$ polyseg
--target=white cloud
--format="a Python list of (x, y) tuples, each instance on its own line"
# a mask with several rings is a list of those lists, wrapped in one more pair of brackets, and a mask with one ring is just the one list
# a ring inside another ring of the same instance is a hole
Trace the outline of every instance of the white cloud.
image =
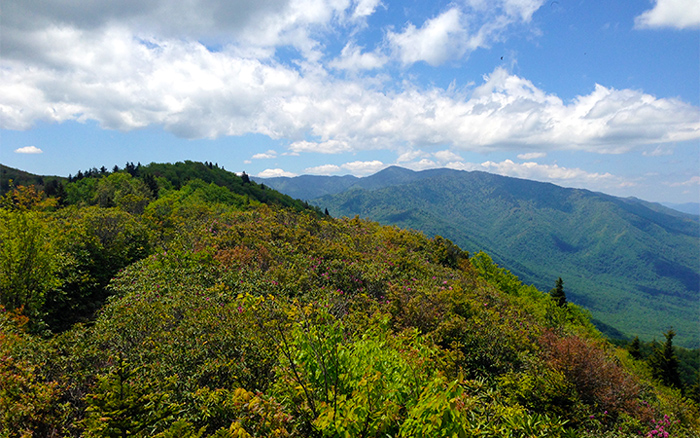
[[(193, 0), (176, 7), (169, 2), (141, 2), (125, 0), (130, 7), (123, 10), (103, 0), (80, 6), (70, 0), (57, 0), (39, 9), (34, 2), (9, 1), (3, 11), (3, 56), (0, 60), (0, 129), (29, 129), (38, 122), (96, 121), (104, 128), (126, 131), (156, 125), (183, 138), (213, 138), (254, 133), (292, 142), (285, 154), (354, 152), (359, 150), (388, 149), (409, 154), (430, 148), (477, 151), (526, 147), (536, 153), (556, 149), (580, 149), (608, 154), (700, 138), (700, 109), (679, 100), (658, 98), (635, 90), (616, 90), (599, 85), (590, 93), (566, 103), (527, 80), (498, 67), (471, 94), (451, 88), (417, 88), (409, 82), (337, 78), (320, 60), (284, 64), (272, 58), (257, 59), (273, 44), (290, 44), (309, 52), (323, 49), (309, 37), (361, 10), (371, 14), (380, 4), (373, 0), (241, 0), (234, 8), (220, 0)], [(470, 50), (479, 34), (485, 45), (512, 23), (527, 22), (543, 2), (528, 0), (498, 0), (494, 4), (473, 0), (454, 6), (418, 28), (410, 24), (400, 33), (387, 33), (387, 38), (395, 40), (405, 62), (424, 60), (437, 63)], [(385, 61), (378, 49), (363, 53), (361, 48), (349, 43), (335, 61), (344, 68), (370, 68)], [(233, 34), (214, 51), (188, 35), (197, 35), (206, 41), (207, 31)], [(261, 36), (249, 49), (241, 49), (253, 35)], [(134, 31), (141, 22), (152, 23), (143, 31)]]
[(540, 164), (532, 162), (516, 163), (510, 160), (505, 160), (501, 162), (496, 162), (488, 161), (480, 164), (480, 167), (490, 172), (509, 176), (513, 176), (528, 179), (552, 181), (565, 182), (573, 182), (586, 183), (604, 181), (612, 181), (616, 178), (610, 173), (590, 173), (578, 168), (571, 168), (561, 167), (556, 164), (550, 165)]
[(653, 9), (646, 11), (639, 16), (635, 18), (635, 27), (640, 28), (663, 28), (668, 27), (680, 29), (695, 29), (700, 28), (700, 3), (696, 0), (657, 0)]
[(334, 78), (317, 69), (299, 71), (284, 65), (241, 57), (225, 50), (212, 52), (200, 43), (166, 39), (137, 40), (125, 29), (112, 28), (87, 35), (82, 31), (53, 28), (43, 31), (43, 37), (34, 42), (37, 60), (30, 63), (4, 58), (0, 61), (0, 127), (6, 129), (27, 129), (39, 121), (95, 120), (106, 128), (126, 131), (155, 124), (183, 138), (210, 138), (258, 133), (274, 139), (318, 138), (318, 141), (295, 140), (289, 147), (289, 153), (317, 152), (334, 153), (373, 149), (400, 149), (407, 151), (435, 145), (457, 150), (483, 151), (521, 147), (544, 151), (552, 149), (578, 149), (604, 153), (619, 153), (638, 147), (700, 138), (700, 109), (676, 99), (659, 98), (634, 90), (617, 90), (598, 85), (591, 93), (567, 102), (534, 86), (530, 81), (497, 67), (469, 96), (452, 89), (417, 89), (406, 83), (392, 93), (370, 84)]
[(320, 175), (328, 175), (339, 172), (341, 171), (341, 167), (333, 164), (326, 164), (328, 165), (323, 165), (307, 168), (304, 171), (305, 174)]
[(646, 150), (642, 152), (642, 155), (646, 156), (650, 156), (654, 157), (659, 156), (664, 156), (673, 155), (673, 148), (667, 145), (662, 146), (658, 145), (652, 150)]
[(43, 151), (35, 146), (25, 146), (27, 147), (22, 147), (14, 150), (15, 153), (24, 154), (39, 154), (43, 153)]
[(675, 187), (696, 186), (700, 186), (700, 176), (694, 176), (687, 180), (682, 182), (674, 183), (670, 183), (666, 184), (671, 187)]
[(364, 70), (371, 70), (381, 68), (388, 62), (389, 58), (386, 56), (378, 52), (367, 52), (363, 53), (361, 48), (352, 43), (349, 43), (342, 49), (340, 57), (335, 59), (329, 63), (329, 67), (336, 69), (343, 70), (357, 71)]
[(372, 15), (375, 11), (381, 4), (381, 0), (357, 0), (355, 8), (353, 12), (353, 18), (363, 18)]
[[(560, 166), (556, 164), (548, 165), (531, 162), (517, 163), (510, 160), (505, 160), (500, 162), (487, 161), (482, 163), (452, 162), (445, 164), (444, 167), (460, 170), (471, 171), (482, 171), (506, 176), (553, 183), (568, 187), (588, 188), (608, 192), (613, 188), (621, 188), (635, 186), (636, 182), (632, 181), (607, 173), (588, 172), (578, 168), (569, 168)], [(429, 168), (414, 162), (412, 168)]]
[(252, 156), (251, 159), (272, 159), (277, 157), (277, 152), (273, 150), (268, 150), (267, 152), (263, 153), (259, 153)]
[[(304, 53), (313, 54), (317, 44), (311, 35), (324, 29), (332, 20), (342, 21), (352, 5), (347, 0), (238, 0), (233, 3), (223, 0), (190, 0), (185, 2), (124, 0), (117, 3), (107, 0), (96, 0), (88, 3), (69, 0), (57, 0), (49, 2), (19, 1), (11, 0), (3, 4), (4, 57), (27, 50), (26, 41), (34, 36), (36, 30), (50, 27), (65, 28), (69, 27), (83, 31), (91, 31), (112, 26), (136, 29), (138, 35), (159, 35), (166, 38), (235, 43), (241, 48), (248, 48), (258, 53), (257, 49), (288, 45), (294, 46)], [(374, 1), (360, 1), (353, 13), (360, 18), (372, 14)]]
[(427, 158), (424, 158), (419, 161), (415, 162), (405, 163), (404, 167), (417, 171), (434, 168), (440, 167), (436, 162)]
[(516, 155), (518, 159), (526, 160), (530, 160), (538, 158), (542, 158), (546, 156), (547, 154), (543, 152), (533, 152), (529, 153), (525, 153)]
[(503, 5), (504, 9), (509, 16), (518, 18), (525, 23), (531, 21), (532, 15), (544, 4), (548, 2), (545, 0), (503, 0)]
[(437, 159), (442, 163), (447, 162), (462, 161), (462, 157), (455, 153), (449, 150), (442, 150), (444, 151), (439, 151), (434, 153), (433, 156)]
[(421, 156), (427, 155), (426, 153), (418, 149), (414, 149), (406, 151), (402, 151), (395, 162), (400, 163), (412, 161)]
[(333, 154), (351, 151), (352, 149), (350, 145), (346, 141), (332, 140), (321, 142), (299, 141), (292, 143), (288, 149), (294, 153), (307, 152), (312, 152), (328, 154)]
[(386, 167), (381, 161), (375, 160), (371, 161), (358, 161), (346, 163), (341, 166), (344, 170), (345, 169), (349, 170), (352, 174), (357, 175), (362, 175), (373, 174)]
[(297, 174), (290, 172), (285, 171), (279, 167), (274, 169), (266, 169), (256, 175), (257, 176), (262, 178), (283, 177), (293, 177), (297, 176)]
[(433, 18), (426, 20), (420, 28), (409, 22), (400, 34), (392, 31), (387, 32), (387, 41), (400, 61), (405, 65), (423, 61), (433, 66), (439, 65), (449, 60), (460, 58), (479, 48), (487, 48), (496, 41), (503, 41), (506, 29), (518, 24), (529, 23), (534, 13), (544, 4), (546, 0), (502, 0), (487, 2), (480, 0), (466, 0), (463, 6), (453, 5), (448, 10)]
[(436, 66), (449, 59), (462, 56), (466, 50), (467, 33), (461, 22), (462, 14), (458, 8), (454, 7), (434, 18), (427, 20), (421, 28), (417, 29), (413, 24), (409, 24), (402, 33), (389, 32), (387, 36), (389, 42), (398, 53), (402, 63), (407, 64), (424, 61), (431, 65)]

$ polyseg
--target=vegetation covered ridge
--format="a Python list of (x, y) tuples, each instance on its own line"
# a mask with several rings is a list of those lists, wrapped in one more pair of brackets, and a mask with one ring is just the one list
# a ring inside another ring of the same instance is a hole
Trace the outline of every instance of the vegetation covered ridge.
[(644, 360), (645, 343), (629, 350), (613, 346), (591, 325), (588, 313), (567, 301), (562, 280), (550, 295), (524, 284), (484, 253), (468, 254), (446, 239), (355, 218), (334, 219), (315, 210), (259, 201), (202, 179), (190, 179), (177, 187), (165, 177), (157, 177), (154, 191), (142, 177), (119, 171), (65, 184), (68, 205), (32, 187), (14, 186), (0, 198), (0, 436), (311, 437), (617, 437), (656, 436), (695, 437), (700, 431), (697, 388), (665, 377), (677, 367), (672, 331), (650, 360)]
[(608, 335), (631, 339), (638, 335), (642, 340), (651, 341), (672, 326), (677, 333), (676, 343), (689, 348), (700, 348), (700, 334), (697, 316), (700, 312), (700, 217), (685, 214), (639, 200), (622, 198), (545, 183), (480, 172), (471, 172), (448, 169), (432, 169), (418, 172), (397, 168), (388, 168), (374, 175), (355, 179), (341, 189), (339, 183), (348, 180), (335, 177), (302, 177), (262, 180), (267, 184), (293, 196), (306, 188), (329, 193), (308, 202), (327, 209), (333, 216), (364, 217), (386, 224), (423, 231), (429, 235), (442, 235), (473, 254), (483, 250), (502, 266), (506, 266), (522, 280), (543, 290), (549, 289), (558, 275), (565, 279), (570, 300), (591, 310), (599, 328)]

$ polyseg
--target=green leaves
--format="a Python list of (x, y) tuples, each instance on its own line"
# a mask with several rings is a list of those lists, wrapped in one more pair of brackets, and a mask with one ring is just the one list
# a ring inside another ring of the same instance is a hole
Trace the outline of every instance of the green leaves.
[(54, 248), (51, 244), (49, 237), (49, 229), (43, 224), (44, 216), (38, 213), (27, 211), (10, 211), (0, 208), (0, 303), (8, 310), (17, 310), (32, 318), (33, 322), (38, 322), (41, 316), (40, 312), (47, 292), (60, 284), (56, 274), (58, 267)]
[[(25, 333), (26, 317), (0, 309), (0, 418), (9, 424), (0, 435), (204, 437), (505, 437), (571, 437), (593, 424), (602, 436), (618, 427), (633, 428), (675, 405), (686, 414), (676, 416), (689, 424), (694, 409), (672, 394), (659, 396), (651, 386), (638, 392), (637, 377), (626, 374), (604, 349), (585, 313), (572, 304), (559, 308), (548, 295), (524, 284), (482, 252), (471, 258), (447, 240), (358, 219), (335, 219), (244, 202), (242, 196), (207, 182), (188, 180), (179, 190), (163, 188), (141, 214), (116, 207), (69, 207), (48, 215), (0, 212), (7, 219), (2, 236), (13, 250), (1, 254), (13, 263), (31, 255), (37, 266), (48, 266), (46, 282), (36, 282), (45, 299), (37, 314), (64, 333), (44, 339)], [(134, 182), (127, 174), (96, 181), (100, 184)], [(21, 225), (32, 233), (16, 234)], [(75, 314), (88, 324), (75, 324)], [(594, 417), (607, 408), (607, 417)]]

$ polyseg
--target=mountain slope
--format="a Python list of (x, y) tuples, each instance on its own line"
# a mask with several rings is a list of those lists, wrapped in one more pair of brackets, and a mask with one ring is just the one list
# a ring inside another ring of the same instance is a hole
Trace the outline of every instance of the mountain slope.
[[(441, 234), (472, 253), (483, 250), (526, 282), (534, 284), (542, 290), (549, 290), (560, 275), (564, 280), (566, 292), (571, 300), (590, 309), (596, 319), (627, 334), (649, 339), (658, 337), (672, 325), (677, 331), (679, 344), (694, 347), (699, 345), (697, 322), (700, 281), (699, 223), (697, 218), (634, 199), (623, 199), (583, 190), (561, 188), (556, 185), (505, 177), (479, 172), (467, 172), (443, 169), (420, 172), (391, 168), (370, 177), (358, 179), (351, 190), (319, 197), (311, 202), (335, 215), (368, 217), (382, 223), (417, 229), (429, 235)], [(316, 190), (322, 190), (321, 179), (316, 179)]]

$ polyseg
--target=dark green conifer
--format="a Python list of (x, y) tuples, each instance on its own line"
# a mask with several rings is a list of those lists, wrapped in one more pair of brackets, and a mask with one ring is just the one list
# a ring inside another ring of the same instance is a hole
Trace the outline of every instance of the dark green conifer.
[(640, 346), (640, 341), (637, 335), (628, 347), (628, 351), (631, 357), (632, 357), (637, 360), (641, 359), (642, 357)]
[(556, 282), (555, 288), (550, 290), (550, 295), (555, 302), (558, 306), (563, 307), (567, 305), (567, 301), (563, 286), (563, 281), (561, 277), (559, 277)]
[(676, 334), (672, 328), (665, 334), (666, 341), (662, 347), (656, 347), (653, 354), (649, 359), (649, 365), (652, 372), (652, 376), (660, 381), (667, 386), (681, 388), (682, 384), (680, 380), (679, 366), (679, 362), (675, 354), (673, 346), (673, 338)]
[(153, 196), (153, 197), (157, 199), (159, 190), (158, 184), (153, 174), (149, 173), (147, 173), (142, 178), (144, 182)]

